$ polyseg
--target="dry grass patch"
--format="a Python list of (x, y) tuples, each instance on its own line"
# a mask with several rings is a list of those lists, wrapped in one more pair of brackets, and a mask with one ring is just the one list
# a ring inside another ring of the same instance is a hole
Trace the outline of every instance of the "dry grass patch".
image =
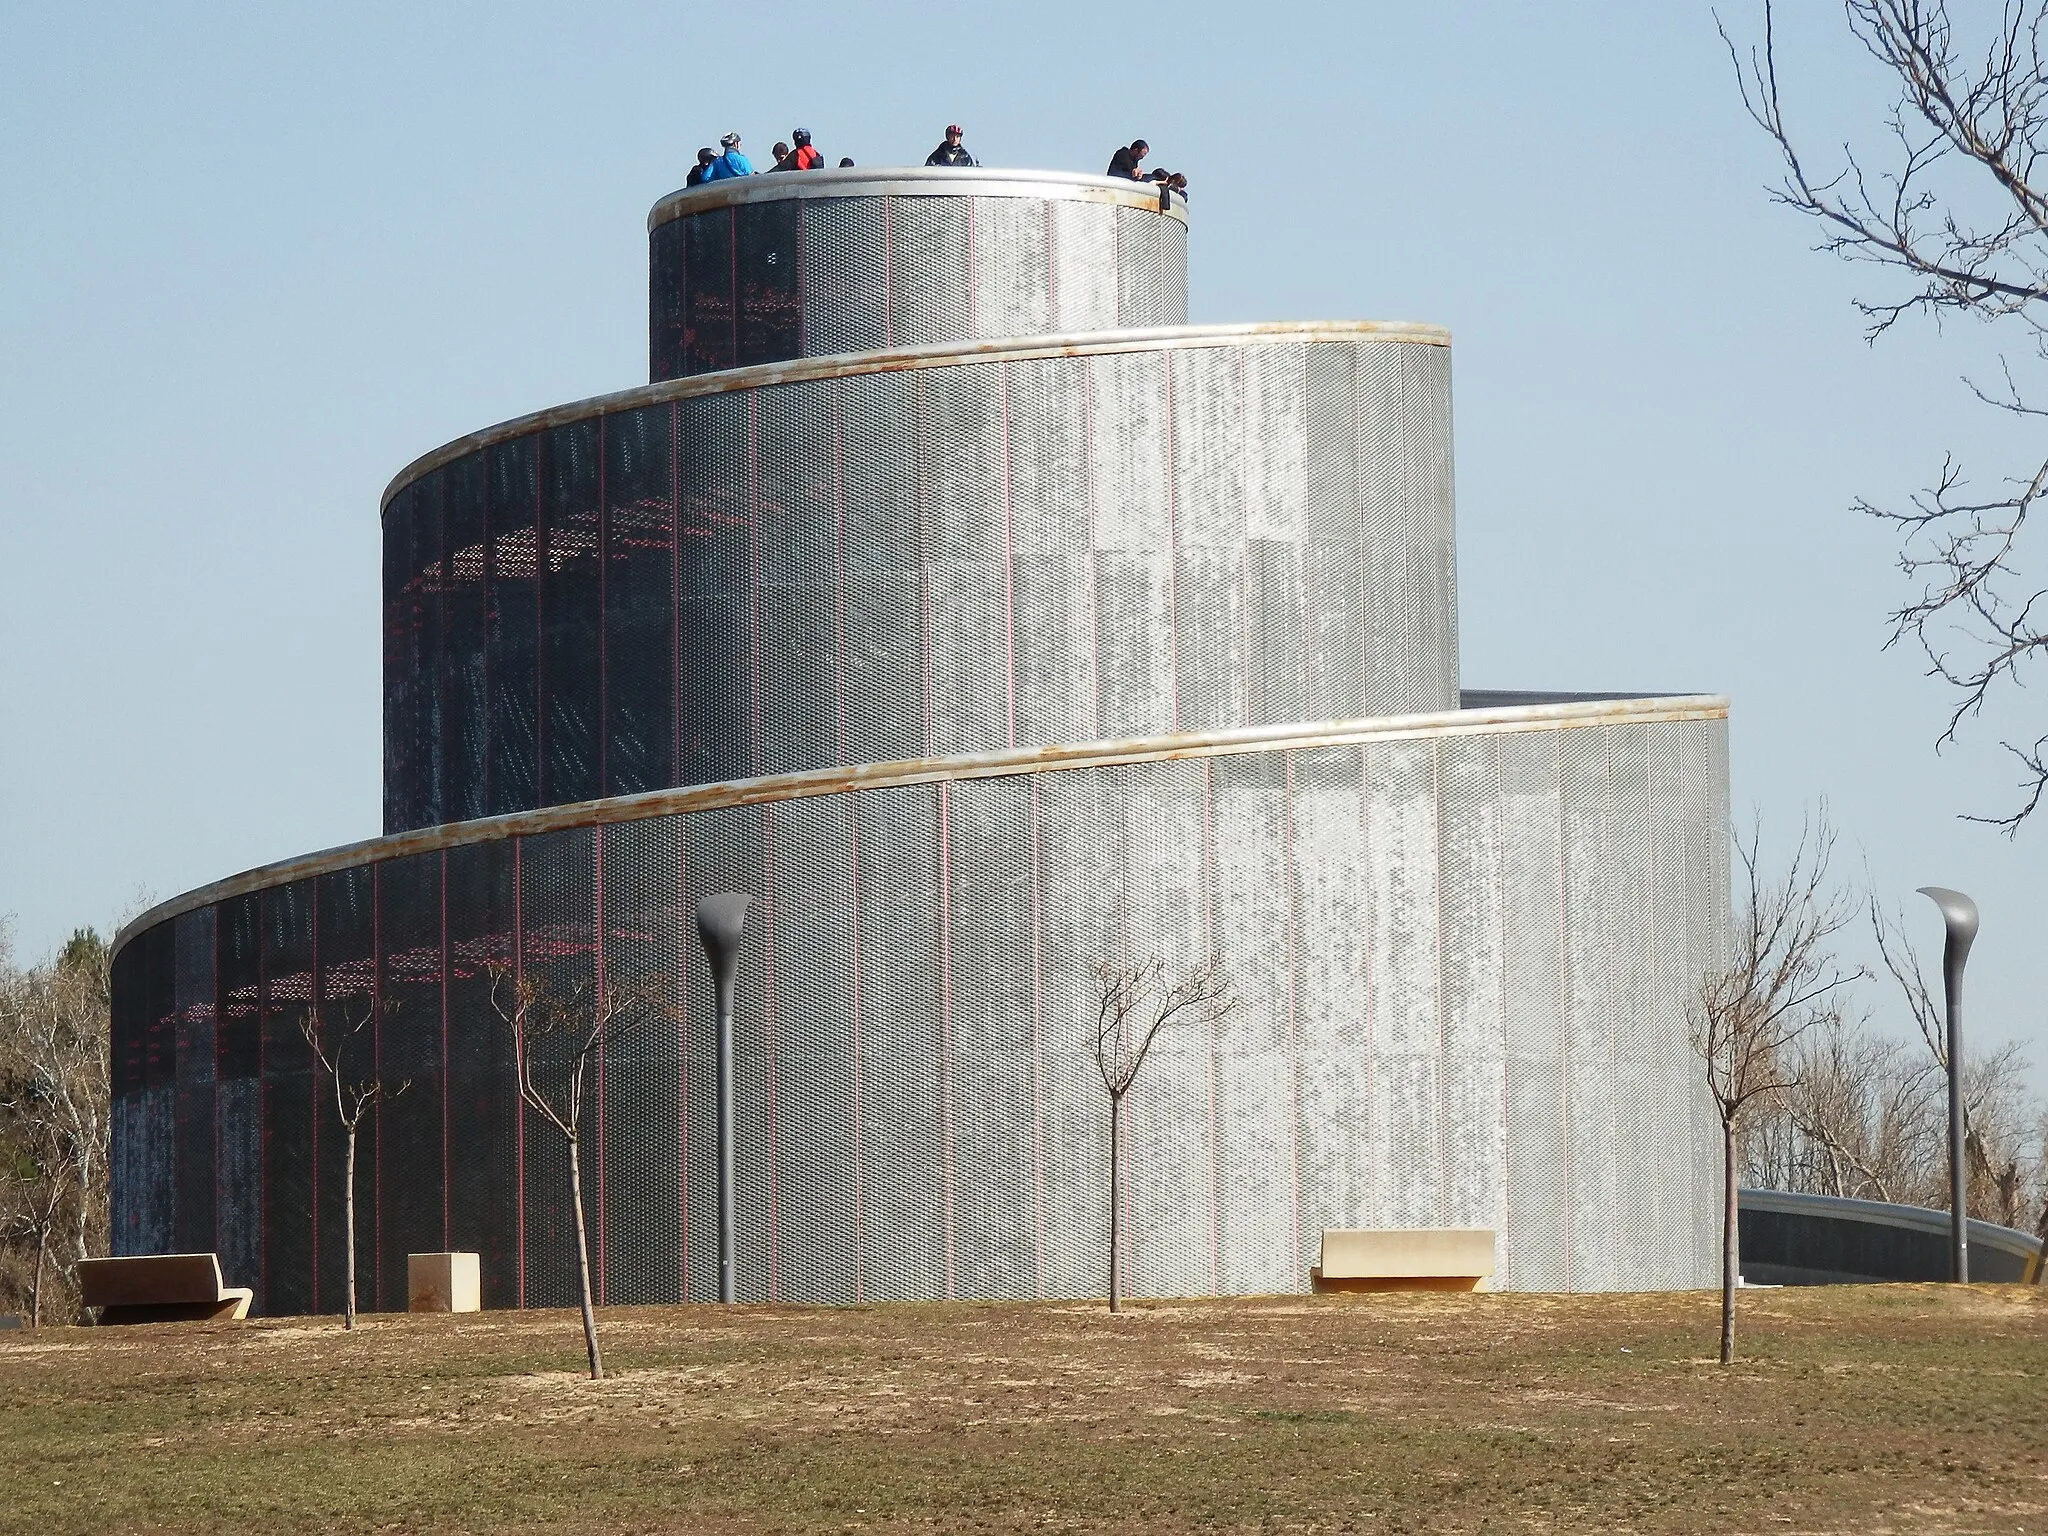
[(0, 1527), (50, 1536), (130, 1530), (805, 1531), (2048, 1531), (2048, 1296), (2020, 1288), (1893, 1287), (1771, 1293), (1747, 1305), (1737, 1366), (1714, 1365), (1712, 1296), (1558, 1297), (1422, 1294), (1142, 1305), (1121, 1316), (1070, 1304), (623, 1309), (604, 1316), (611, 1380), (585, 1380), (573, 1312), (370, 1318), (356, 1336), (306, 1320), (14, 1335), (0, 1344)]

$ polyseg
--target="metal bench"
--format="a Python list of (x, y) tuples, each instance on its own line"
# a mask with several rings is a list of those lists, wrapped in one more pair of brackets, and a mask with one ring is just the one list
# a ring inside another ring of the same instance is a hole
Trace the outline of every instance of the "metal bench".
[(1490, 1229), (1326, 1229), (1322, 1235), (1320, 1264), (1310, 1270), (1312, 1288), (1315, 1292), (1413, 1290), (1475, 1291), (1488, 1289), (1495, 1270), (1495, 1232)]
[(223, 1286), (217, 1254), (199, 1253), (88, 1259), (77, 1266), (83, 1305), (101, 1308), (100, 1322), (108, 1325), (178, 1321), (239, 1320), (246, 1317), (253, 1297), (251, 1289)]

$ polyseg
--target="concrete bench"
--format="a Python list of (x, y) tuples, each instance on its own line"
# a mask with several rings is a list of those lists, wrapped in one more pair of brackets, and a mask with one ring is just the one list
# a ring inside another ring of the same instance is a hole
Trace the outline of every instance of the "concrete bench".
[(1321, 1263), (1311, 1270), (1312, 1289), (1317, 1292), (1349, 1291), (1426, 1290), (1472, 1291), (1489, 1289), (1495, 1269), (1495, 1233), (1490, 1229), (1326, 1229), (1321, 1236)]
[(90, 1259), (82, 1261), (77, 1269), (83, 1305), (100, 1308), (103, 1325), (180, 1321), (239, 1320), (246, 1317), (254, 1294), (249, 1289), (223, 1286), (217, 1254), (199, 1253)]

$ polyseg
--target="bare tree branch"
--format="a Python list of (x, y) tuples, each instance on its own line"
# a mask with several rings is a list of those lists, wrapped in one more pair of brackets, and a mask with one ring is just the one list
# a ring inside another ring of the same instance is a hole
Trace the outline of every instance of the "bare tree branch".
[[(1963, 315), (2006, 326), (2033, 364), (2048, 361), (2048, 81), (2042, 43), (2048, 0), (2008, 0), (1975, 25), (1985, 36), (1966, 43), (1942, 0), (1845, 0), (1848, 31), (1897, 89), (1884, 123), (1888, 142), (1884, 167), (1873, 171), (1846, 145), (1834, 170), (1811, 171), (1788, 123), (1778, 72), (1773, 6), (1765, 0), (1762, 43), (1743, 52), (1717, 17), (1747, 113), (1778, 149), (1784, 173), (1771, 198), (1820, 227), (1819, 250), (1868, 266), (1899, 286), (1888, 296), (1855, 300), (1873, 341), (1907, 315)], [(2021, 689), (2048, 654), (2048, 591), (2027, 574), (2032, 549), (2028, 521), (2048, 484), (2048, 455), (2036, 449), (2026, 470), (1999, 477), (1988, 494), (1975, 493), (1951, 456), (1933, 485), (1900, 509), (1858, 499), (1856, 510), (1892, 525), (1901, 539), (1898, 567), (1920, 593), (1892, 613), (1888, 647), (1910, 639), (1956, 700), (1936, 745), (1945, 746), (1997, 696)], [(2018, 804), (2006, 814), (1972, 818), (2014, 833), (2048, 794), (2048, 733), (2002, 743), (2020, 769)], [(2048, 413), (2025, 397), (2005, 356), (1999, 390), (1970, 385), (1979, 401), (2029, 423)]]

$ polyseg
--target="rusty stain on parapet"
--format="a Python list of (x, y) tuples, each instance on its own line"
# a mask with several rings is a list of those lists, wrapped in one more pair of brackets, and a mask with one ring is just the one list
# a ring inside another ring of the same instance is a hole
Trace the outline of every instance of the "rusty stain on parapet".
[(380, 501), (380, 517), (396, 494), (427, 473), (500, 442), (604, 414), (678, 400), (799, 382), (970, 365), (994, 360), (1018, 361), (1236, 346), (1372, 342), (1448, 347), (1452, 338), (1446, 327), (1418, 322), (1359, 321), (1347, 322), (1313, 321), (1147, 328), (963, 341), (913, 349), (803, 357), (663, 380), (522, 415), (451, 441), (411, 462), (391, 480)]
[(149, 909), (124, 926), (113, 945), (116, 953), (137, 933), (182, 914), (245, 894), (343, 869), (467, 845), (758, 803), (785, 801), (863, 789), (964, 781), (1037, 773), (1398, 741), (1726, 719), (1729, 705), (1725, 695), (1680, 695), (1516, 705), (1305, 724), (1257, 726), (1221, 732), (1048, 745), (943, 758), (860, 764), (582, 801), (384, 836), (265, 865), (180, 895)]

